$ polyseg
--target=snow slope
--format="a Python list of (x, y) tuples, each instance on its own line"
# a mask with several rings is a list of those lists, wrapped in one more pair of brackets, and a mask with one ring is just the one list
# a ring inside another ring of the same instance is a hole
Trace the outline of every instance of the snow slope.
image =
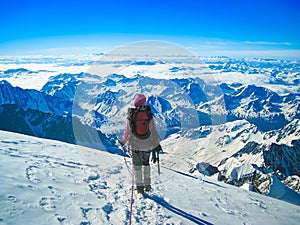
[[(131, 184), (131, 175), (124, 161), (124, 157), (97, 150), (82, 147), (52, 140), (46, 140), (14, 133), (0, 131), (0, 208), (0, 224), (129, 224)], [(162, 171), (161, 177), (157, 175), (156, 165), (152, 166), (152, 181), (154, 189), (146, 199), (134, 194), (133, 211), (133, 224), (273, 224), (298, 224), (300, 220), (300, 207), (286, 202), (251, 192), (204, 177), (196, 177), (182, 172), (177, 168), (170, 165), (164, 164), (164, 154), (161, 155)], [(125, 159), (130, 168), (131, 164), (129, 159)], [(172, 149), (165, 148), (166, 155)]]

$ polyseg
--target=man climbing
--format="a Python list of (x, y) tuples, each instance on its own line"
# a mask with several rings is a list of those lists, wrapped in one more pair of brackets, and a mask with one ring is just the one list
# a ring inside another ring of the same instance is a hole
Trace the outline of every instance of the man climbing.
[(151, 151), (152, 153), (152, 162), (155, 163), (158, 159), (156, 154), (161, 150), (160, 139), (155, 124), (154, 117), (149, 106), (146, 105), (146, 98), (144, 94), (136, 94), (134, 101), (135, 108), (129, 108), (128, 111), (126, 127), (121, 143), (122, 145), (127, 144), (132, 154), (132, 158), (134, 170), (135, 181), (137, 192), (142, 194), (146, 191), (150, 191), (151, 189), (150, 164), (149, 162)]

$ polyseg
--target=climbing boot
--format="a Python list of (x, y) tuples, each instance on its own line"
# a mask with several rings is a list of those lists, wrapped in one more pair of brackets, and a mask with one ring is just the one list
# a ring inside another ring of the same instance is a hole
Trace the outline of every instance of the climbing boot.
[(144, 194), (144, 186), (137, 186), (137, 193), (140, 194)]

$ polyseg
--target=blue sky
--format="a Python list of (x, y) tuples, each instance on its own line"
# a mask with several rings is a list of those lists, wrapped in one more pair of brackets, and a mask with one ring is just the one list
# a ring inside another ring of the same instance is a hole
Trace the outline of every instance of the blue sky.
[(75, 49), (84, 48), (88, 51), (96, 47), (107, 49), (134, 41), (154, 39), (174, 42), (189, 48), (204, 51), (221, 51), (283, 50), (287, 51), (300, 50), (300, 0), (254, 0), (250, 1), (236, 0), (180, 0), (165, 1), (161, 0), (138, 1), (134, 0), (109, 0), (105, 1), (97, 0), (62, 1), (56, 0), (5, 0), (0, 2), (0, 47), (1, 55), (14, 53), (14, 54), (30, 52), (45, 49), (71, 48)]

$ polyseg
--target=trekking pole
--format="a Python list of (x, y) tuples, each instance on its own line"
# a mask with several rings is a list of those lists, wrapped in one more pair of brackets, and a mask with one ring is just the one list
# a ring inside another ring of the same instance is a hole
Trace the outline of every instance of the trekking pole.
[(161, 174), (160, 169), (160, 164), (159, 155), (159, 151), (157, 151), (157, 161), (158, 165), (157, 163), (158, 167), (158, 175), (160, 175)]

